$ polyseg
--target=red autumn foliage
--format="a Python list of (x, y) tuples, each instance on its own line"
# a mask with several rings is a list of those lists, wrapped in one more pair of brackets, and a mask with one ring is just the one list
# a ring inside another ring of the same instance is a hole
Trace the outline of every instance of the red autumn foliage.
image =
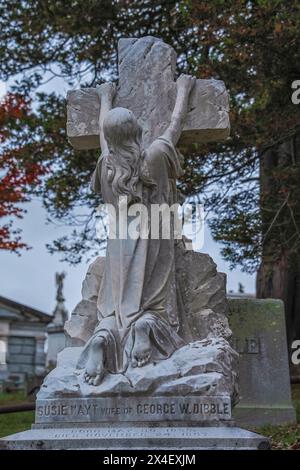
[(0, 210), (0, 218), (4, 219), (2, 223), (0, 221), (0, 249), (3, 249), (17, 252), (20, 248), (28, 248), (28, 246), (22, 241), (18, 230), (12, 228), (13, 218), (21, 218), (25, 210), (18, 205), (20, 204), (29, 201), (28, 190), (31, 187), (38, 184), (45, 170), (39, 163), (21, 161), (22, 151), (22, 147), (17, 147), (14, 145), (10, 145), (10, 139), (9, 124), (19, 121), (30, 111), (29, 104), (21, 95), (7, 93), (0, 103)]

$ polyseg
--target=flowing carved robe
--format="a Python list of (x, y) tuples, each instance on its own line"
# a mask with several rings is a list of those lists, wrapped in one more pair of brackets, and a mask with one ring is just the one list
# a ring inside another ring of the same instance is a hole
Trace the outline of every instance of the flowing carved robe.
[[(77, 367), (84, 367), (92, 340), (96, 336), (103, 336), (106, 340), (106, 348), (105, 367), (112, 372), (122, 372), (128, 365), (128, 361), (134, 342), (135, 331), (134, 326), (136, 321), (142, 317), (146, 320), (150, 328), (150, 337), (152, 345), (151, 360), (157, 360), (168, 357), (184, 343), (177, 333), (178, 325), (175, 278), (174, 241), (172, 236), (168, 239), (141, 239), (121, 239), (108, 239), (104, 276), (100, 287), (97, 305), (99, 322), (92, 337), (86, 344)], [(146, 164), (150, 178), (156, 183), (156, 187), (151, 190), (140, 182), (137, 190), (141, 193), (143, 203), (149, 208), (151, 204), (164, 204), (172, 205), (176, 200), (176, 180), (182, 173), (180, 162), (181, 157), (171, 142), (161, 136), (151, 144), (146, 153)], [(102, 195), (105, 203), (109, 203), (117, 208), (118, 202), (108, 181), (105, 156), (101, 155), (92, 178), (92, 189)], [(128, 225), (132, 219), (128, 217)]]

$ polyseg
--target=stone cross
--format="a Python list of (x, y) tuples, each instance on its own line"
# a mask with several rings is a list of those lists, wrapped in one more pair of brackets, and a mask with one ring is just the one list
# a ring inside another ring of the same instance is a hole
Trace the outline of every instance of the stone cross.
[[(119, 76), (117, 92), (113, 105), (127, 108), (133, 111), (143, 128), (143, 143), (146, 148), (156, 137), (162, 134), (169, 124), (176, 97), (176, 84), (175, 80), (176, 62), (176, 53), (174, 49), (159, 39), (149, 36), (141, 38), (124, 38), (119, 40), (118, 49), (118, 64)], [(198, 78), (191, 93), (185, 125), (178, 145), (183, 149), (191, 149), (203, 142), (223, 140), (228, 137), (230, 130), (228, 110), (228, 97), (224, 82), (212, 79), (206, 80)], [(70, 142), (76, 149), (92, 149), (100, 147), (99, 136), (99, 121), (100, 103), (94, 87), (77, 90), (69, 91), (67, 97), (67, 134)]]

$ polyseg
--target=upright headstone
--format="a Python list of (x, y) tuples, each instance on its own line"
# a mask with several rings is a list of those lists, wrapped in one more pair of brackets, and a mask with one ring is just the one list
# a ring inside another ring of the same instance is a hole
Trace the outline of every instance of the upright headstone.
[(232, 342), (234, 348), (240, 354), (239, 367), (239, 386), (240, 400), (234, 411), (234, 417), (238, 425), (247, 426), (262, 426), (268, 424), (296, 423), (295, 411), (292, 404), (285, 322), (284, 305), (282, 300), (245, 298), (229, 298), (229, 323), (233, 333)]

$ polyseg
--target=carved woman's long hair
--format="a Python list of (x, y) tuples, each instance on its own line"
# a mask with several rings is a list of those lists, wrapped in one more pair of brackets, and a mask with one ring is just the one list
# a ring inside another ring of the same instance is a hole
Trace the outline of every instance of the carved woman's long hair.
[(138, 183), (141, 182), (147, 187), (152, 188), (157, 185), (149, 176), (145, 159), (145, 153), (141, 148), (141, 143), (142, 129), (134, 115), (130, 110), (119, 107), (110, 110), (105, 119), (103, 125), (104, 134), (109, 148), (109, 153), (106, 159), (106, 163), (108, 168), (108, 180), (111, 184), (113, 193), (116, 197), (123, 195), (127, 195), (129, 203), (137, 202), (141, 202), (141, 194), (138, 194)]

